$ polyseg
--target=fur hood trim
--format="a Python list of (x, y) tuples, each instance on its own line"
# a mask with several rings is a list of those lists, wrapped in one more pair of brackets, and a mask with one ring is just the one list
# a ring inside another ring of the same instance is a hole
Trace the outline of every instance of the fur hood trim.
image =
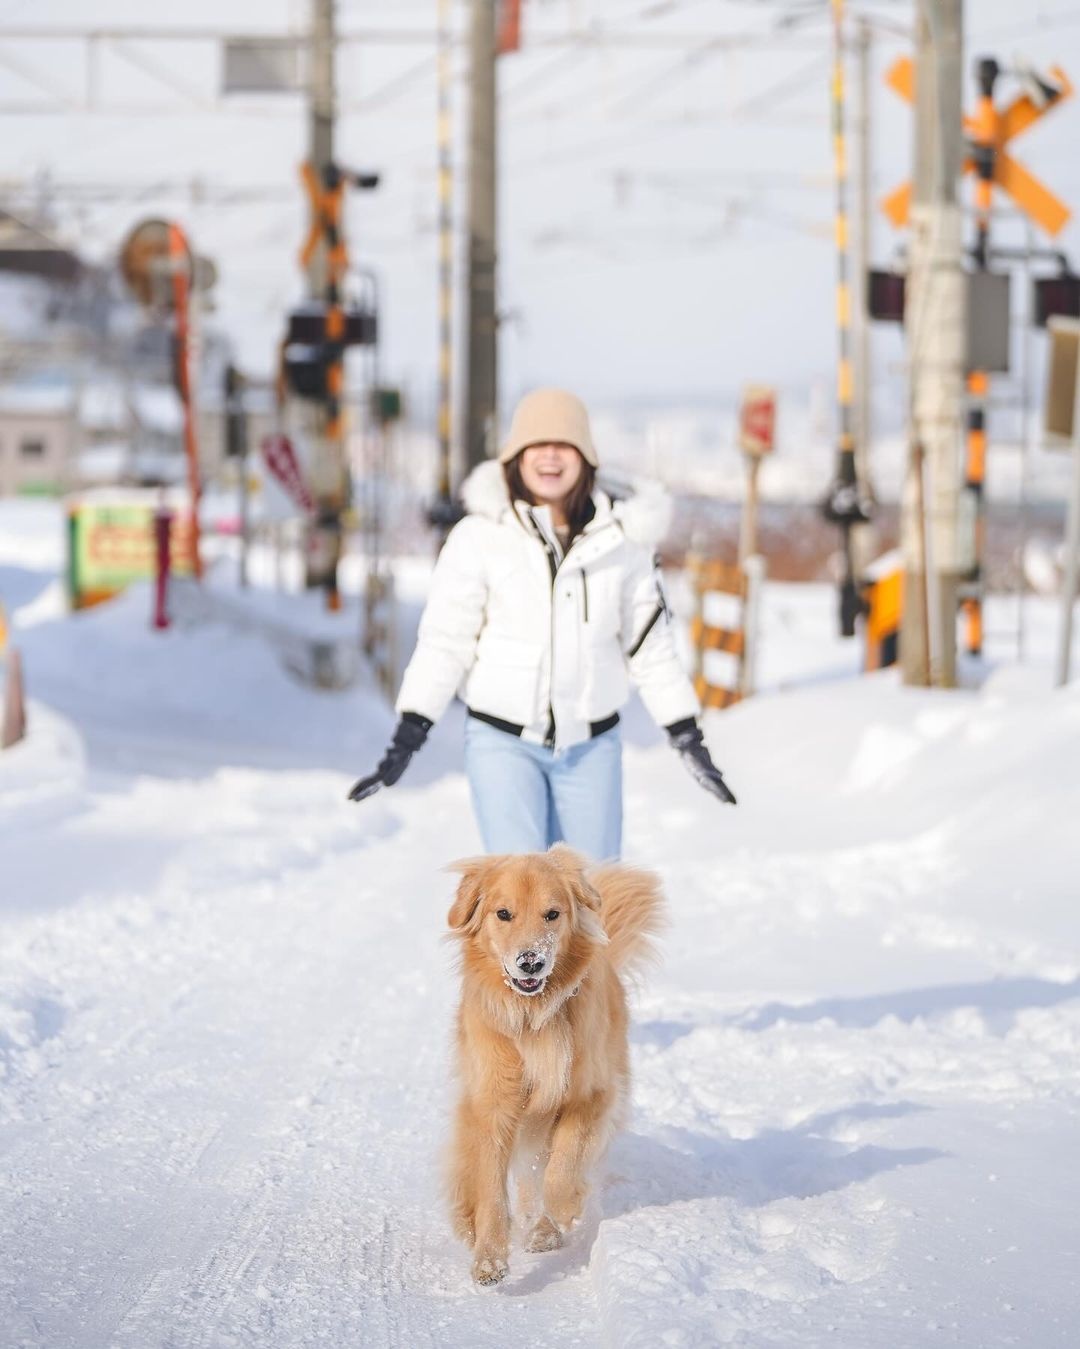
[[(627, 538), (639, 544), (655, 547), (664, 539), (670, 525), (673, 508), (671, 497), (663, 486), (651, 479), (627, 476), (611, 477), (601, 470), (595, 495), (599, 509), (608, 505)], [(487, 460), (475, 467), (461, 486), (460, 496), (467, 512), (498, 521), (511, 511), (511, 503), (506, 488), (502, 465), (497, 460)]]

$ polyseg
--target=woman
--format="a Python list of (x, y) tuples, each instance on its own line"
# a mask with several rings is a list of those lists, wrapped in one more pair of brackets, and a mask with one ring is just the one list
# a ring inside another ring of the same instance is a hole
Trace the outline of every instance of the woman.
[(397, 780), (457, 691), (468, 706), (465, 767), (484, 847), (491, 853), (542, 851), (562, 840), (595, 859), (618, 858), (621, 847), (622, 805), (619, 714), (633, 679), (648, 709), (699, 782), (724, 802), (736, 802), (707, 751), (698, 723), (699, 703), (673, 647), (670, 617), (646, 535), (650, 511), (639, 500), (616, 505), (594, 485), (598, 463), (584, 404), (568, 392), (549, 388), (528, 394), (518, 405), (500, 459), (480, 465), (462, 489), (469, 514), (451, 530), (436, 566), (414, 654), (405, 672), (396, 705), (401, 717), (390, 746), (374, 774), (357, 782), (348, 795), (356, 801)]

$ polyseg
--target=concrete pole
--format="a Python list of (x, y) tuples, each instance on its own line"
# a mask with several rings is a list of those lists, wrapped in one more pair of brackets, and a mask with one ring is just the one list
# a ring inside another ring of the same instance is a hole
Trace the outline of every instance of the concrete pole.
[(909, 465), (902, 503), (901, 536), (905, 575), (904, 604), (900, 640), (900, 661), (905, 684), (950, 687), (956, 684), (956, 615), (958, 582), (957, 507), (966, 354), (965, 311), (961, 213), (958, 195), (963, 156), (962, 103), (962, 0), (919, 0), (916, 18), (916, 139), (913, 181), (911, 261), (907, 297), (907, 327), (910, 379)]
[(467, 259), (465, 409), (464, 447), (467, 470), (489, 456), (496, 443), (497, 365), (496, 267), (497, 263), (496, 120), (496, 0), (471, 0), (470, 65), (470, 109), (468, 147), (468, 255)]
[(452, 486), (452, 398), (453, 352), (452, 346), (453, 302), (452, 136), (451, 113), (451, 0), (437, 0), (438, 43), (437, 54), (438, 257), (438, 475), (437, 496), (440, 503), (450, 502)]

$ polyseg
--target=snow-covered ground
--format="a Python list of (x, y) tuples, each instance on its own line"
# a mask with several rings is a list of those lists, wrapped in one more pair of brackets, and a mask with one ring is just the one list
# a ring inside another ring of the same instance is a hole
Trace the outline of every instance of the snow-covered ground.
[[(835, 596), (822, 587), (771, 586), (766, 594), (763, 696), (710, 720), (709, 739), (741, 802), (726, 810), (701, 793), (637, 710), (627, 718), (627, 857), (662, 873), (672, 909), (664, 963), (635, 997), (633, 1119), (607, 1158), (587, 1220), (560, 1253), (514, 1257), (506, 1284), (476, 1291), (438, 1199), (439, 1156), (452, 1089), (446, 1068), (455, 983), (442, 933), (453, 882), (443, 863), (479, 848), (460, 768), (461, 714), (449, 714), (401, 784), (357, 808), (343, 799), (348, 783), (378, 757), (393, 716), (370, 687), (320, 694), (293, 682), (258, 636), (210, 624), (151, 634), (146, 590), (72, 619), (59, 604), (55, 507), (19, 504), (0, 509), (0, 591), (12, 610), (32, 700), (29, 740), (0, 757), (0, 1339), (5, 1348), (388, 1346), (694, 1346), (1074, 1346), (1080, 1309), (1080, 1133), (1080, 686), (1050, 691), (1054, 605), (1031, 601), (1025, 648), (1042, 663), (1010, 664), (1012, 615), (990, 605), (996, 653), (967, 692), (904, 691), (891, 673), (857, 679), (858, 652), (833, 636)], [(414, 561), (401, 575), (410, 614), (422, 595), (426, 566)]]

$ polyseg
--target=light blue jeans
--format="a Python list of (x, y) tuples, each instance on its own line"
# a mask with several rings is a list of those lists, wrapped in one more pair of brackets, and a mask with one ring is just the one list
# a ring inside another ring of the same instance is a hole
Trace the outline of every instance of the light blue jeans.
[(473, 717), (466, 717), (465, 770), (469, 782), (474, 812), (486, 851), (495, 854), (544, 851), (553, 843), (562, 841), (596, 861), (618, 859), (621, 848), (622, 808), (622, 766), (620, 730), (617, 726), (588, 741), (559, 751), (521, 739)]

